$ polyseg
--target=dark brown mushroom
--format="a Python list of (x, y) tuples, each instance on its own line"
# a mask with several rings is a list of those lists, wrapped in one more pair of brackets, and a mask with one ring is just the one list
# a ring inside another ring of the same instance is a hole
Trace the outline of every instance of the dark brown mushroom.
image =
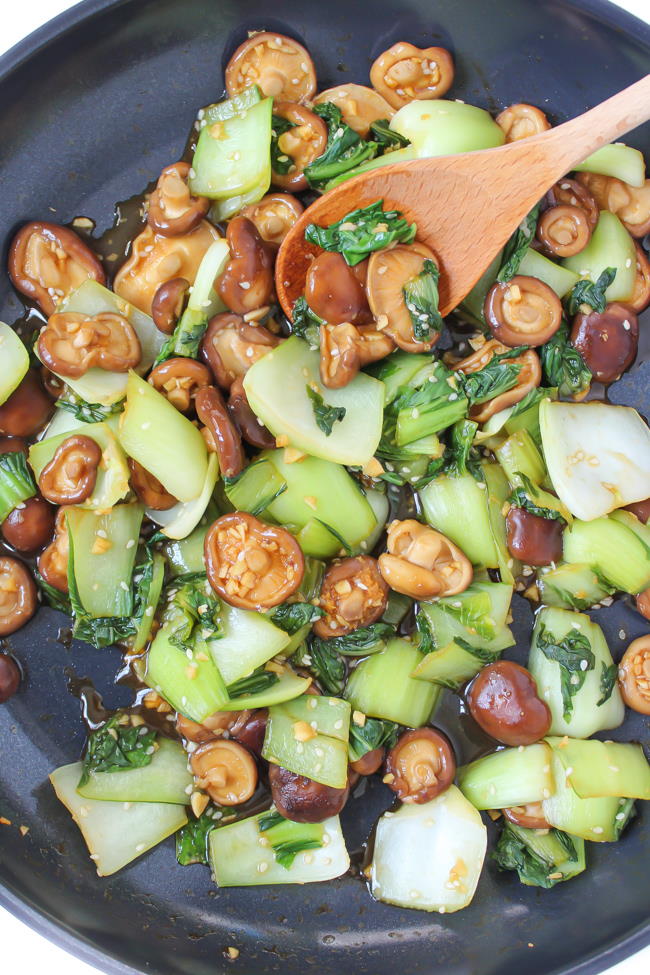
[(283, 527), (266, 524), (250, 514), (243, 512), (235, 512), (221, 516), (213, 523), (205, 537), (204, 555), (208, 580), (213, 588), (228, 604), (247, 609), (267, 609), (284, 602), (300, 588), (304, 573), (304, 556), (296, 539)]
[(222, 389), (229, 390), (236, 378), (243, 378), (250, 367), (263, 356), (279, 344), (280, 339), (263, 326), (249, 324), (236, 314), (222, 313), (211, 319), (201, 344), (201, 357), (210, 368), (217, 382)]
[(0, 556), (0, 638), (10, 635), (27, 623), (34, 615), (38, 607), (38, 598), (36, 586), (31, 574), (25, 565), (18, 560), (9, 556)]
[(147, 219), (150, 227), (157, 233), (166, 236), (175, 236), (188, 233), (196, 227), (208, 213), (211, 201), (206, 197), (192, 195), (188, 184), (190, 169), (190, 164), (186, 162), (178, 162), (165, 168), (159, 177), (156, 187), (149, 200)]
[(19, 385), (4, 403), (0, 407), (0, 433), (12, 437), (31, 437), (43, 427), (51, 415), (54, 409), (54, 404), (45, 391), (41, 382), (37, 371), (32, 369), (28, 371)]
[(268, 243), (280, 245), (291, 228), (297, 221), (304, 210), (302, 203), (294, 196), (284, 193), (273, 193), (265, 195), (259, 202), (247, 206), (242, 210), (240, 215), (251, 220), (255, 225), (262, 239)]
[(287, 819), (297, 822), (308, 823), (317, 823), (339, 814), (345, 805), (349, 795), (349, 786), (339, 789), (324, 785), (304, 776), (292, 772), (278, 765), (269, 764), (269, 782), (272, 798), (278, 812)]
[(126, 372), (140, 364), (141, 346), (134, 328), (126, 318), (116, 313), (102, 313), (92, 316), (71, 312), (62, 312), (51, 316), (46, 327), (41, 331), (38, 341), (38, 353), (44, 364), (54, 372), (67, 378), (80, 378), (90, 369), (94, 367), (113, 372)]
[(183, 311), (190, 286), (189, 280), (182, 277), (176, 277), (162, 283), (156, 290), (151, 307), (151, 316), (157, 328), (165, 334), (172, 334)]
[(63, 593), (68, 593), (68, 570), (69, 538), (65, 516), (67, 507), (59, 507), (55, 521), (55, 531), (54, 538), (37, 559), (37, 567), (38, 571), (46, 583)]
[(11, 244), (8, 261), (9, 274), (14, 286), (19, 292), (37, 303), (46, 316), (53, 314), (58, 304), (89, 279), (105, 284), (106, 277), (100, 261), (85, 243), (70, 229), (54, 224), (43, 222), (32, 222), (25, 225), (18, 233)]
[(277, 136), (277, 168), (272, 171), (272, 183), (284, 190), (299, 191), (307, 189), (309, 184), (304, 172), (308, 165), (322, 155), (327, 145), (328, 129), (323, 119), (307, 108), (294, 102), (274, 102), (273, 115), (288, 121), (291, 127)]
[(414, 99), (431, 99), (443, 97), (452, 85), (454, 77), (454, 63), (449, 51), (440, 47), (430, 47), (421, 49), (407, 42), (398, 42), (379, 56), (372, 65), (370, 71), (370, 80), (373, 87), (393, 108), (398, 109)]
[(363, 366), (371, 362), (380, 360), (395, 350), (395, 344), (389, 335), (370, 326), (356, 327), (348, 322), (337, 325), (320, 325), (320, 376), (324, 386), (333, 389), (340, 388), (348, 384)]
[(633, 362), (637, 354), (639, 331), (637, 315), (626, 305), (618, 303), (609, 303), (603, 312), (592, 311), (586, 314), (580, 313), (575, 316), (572, 323), (571, 342), (580, 353), (595, 380), (607, 384), (614, 382)]
[(20, 670), (13, 657), (6, 653), (0, 653), (0, 704), (5, 703), (16, 693), (20, 685), (21, 675)]
[(385, 765), (386, 774), (383, 780), (398, 796), (403, 803), (425, 803), (444, 792), (453, 782), (456, 770), (455, 756), (449, 740), (440, 732), (430, 727), (422, 727), (402, 734), (387, 755)]
[(551, 187), (546, 195), (545, 202), (552, 207), (566, 205), (580, 208), (585, 215), (591, 231), (594, 230), (599, 218), (599, 208), (593, 197), (586, 187), (574, 179), (564, 177)]
[(540, 346), (549, 340), (560, 327), (562, 320), (562, 306), (559, 298), (551, 288), (539, 279), (529, 276), (517, 275), (507, 282), (497, 282), (490, 289), (484, 302), (484, 313), (486, 321), (494, 337), (504, 345), (511, 347), (525, 346)]
[(618, 677), (618, 682), (624, 702), (635, 711), (646, 715), (650, 714), (650, 634), (646, 634), (630, 642), (619, 664)]
[(564, 258), (579, 254), (587, 245), (591, 237), (591, 230), (588, 218), (584, 210), (578, 206), (564, 205), (557, 205), (545, 210), (540, 217), (537, 225), (536, 236), (543, 249), (549, 256)]
[(177, 499), (167, 491), (158, 479), (132, 458), (128, 458), (128, 464), (130, 472), (130, 480), (131, 486), (141, 502), (148, 508), (159, 511), (168, 510), (178, 503)]
[(361, 776), (369, 776), (377, 772), (381, 768), (384, 763), (386, 751), (384, 747), (379, 747), (367, 752), (360, 758), (350, 763), (350, 768)]
[(209, 369), (204, 365), (196, 360), (188, 357), (173, 357), (161, 363), (150, 372), (148, 382), (159, 392), (178, 410), (183, 413), (187, 413), (194, 409), (196, 396), (201, 388), (210, 385), (212, 380)]
[(230, 736), (236, 741), (257, 756), (261, 757), (268, 717), (268, 709), (260, 708), (251, 711), (247, 710), (240, 712), (235, 712), (236, 720), (229, 729)]
[(49, 396), (55, 400), (59, 398), (64, 391), (65, 381), (58, 377), (46, 366), (42, 366), (40, 370), (40, 375), (43, 386)]
[(319, 596), (319, 605), (326, 614), (314, 623), (314, 631), (317, 636), (325, 639), (350, 633), (359, 628), (367, 626), (379, 619), (385, 610), (388, 601), (389, 589), (381, 574), (376, 559), (363, 555), (335, 561), (328, 569), (323, 578)]
[(55, 519), (55, 509), (42, 497), (36, 496), (26, 500), (9, 514), (2, 524), (1, 530), (4, 540), (16, 550), (23, 553), (31, 553), (45, 546), (53, 538)]
[(641, 501), (632, 503), (625, 506), (625, 510), (629, 511), (637, 517), (643, 524), (647, 524), (650, 519), (650, 497)]
[(550, 124), (544, 113), (536, 107), (526, 103), (517, 103), (505, 109), (496, 117), (495, 121), (504, 132), (506, 144), (539, 134), (551, 128)]
[(536, 682), (527, 669), (511, 661), (500, 660), (483, 668), (470, 684), (467, 694), (467, 702), (471, 715), (484, 732), (496, 740), (508, 746), (524, 746), (541, 740), (548, 733), (551, 723), (551, 713), (547, 705), (538, 695)]
[(102, 458), (102, 452), (97, 442), (88, 436), (75, 434), (63, 441), (56, 450), (52, 459), (42, 470), (38, 482), (41, 493), (49, 501), (58, 505), (69, 505), (82, 503), (90, 497), (95, 487), (99, 465)]
[(220, 471), (223, 477), (234, 477), (242, 471), (246, 463), (240, 435), (230, 416), (222, 395), (216, 386), (203, 386), (197, 391), (195, 403), (198, 418), (205, 426), (209, 432), (208, 449), (217, 454)]
[(227, 236), (231, 257), (224, 271), (218, 281), (217, 290), (221, 298), (232, 312), (243, 315), (270, 304), (274, 293), (274, 278), (273, 274), (274, 256), (269, 245), (262, 240), (253, 222), (244, 217), (239, 216), (232, 219), (228, 225)]
[(373, 319), (363, 283), (359, 278), (360, 273), (367, 274), (367, 261), (362, 262), (364, 266), (363, 271), (350, 268), (340, 253), (325, 251), (309, 264), (305, 284), (305, 299), (311, 310), (328, 324), (333, 325), (348, 323), (355, 325), (369, 324)]
[(271, 449), (275, 447), (275, 438), (254, 413), (249, 403), (241, 378), (236, 378), (232, 384), (227, 405), (229, 413), (242, 438), (251, 445), (263, 449)]
[(507, 807), (502, 810), (504, 816), (509, 822), (522, 827), (530, 829), (549, 829), (550, 825), (544, 815), (542, 802), (536, 802), (520, 806)]
[(294, 39), (281, 34), (262, 31), (253, 34), (237, 48), (228, 63), (225, 74), (226, 88), (230, 98), (253, 85), (257, 85), (265, 96), (271, 96), (278, 101), (305, 102), (312, 98), (316, 90), (316, 75), (312, 59), (307, 50)]
[(28, 446), (26, 442), (22, 437), (14, 436), (0, 436), (0, 454), (17, 452), (27, 454)]
[(561, 561), (563, 548), (563, 522), (538, 516), (521, 507), (511, 506), (507, 513), (506, 520), (507, 546), (510, 554), (515, 558), (530, 566), (542, 566)]

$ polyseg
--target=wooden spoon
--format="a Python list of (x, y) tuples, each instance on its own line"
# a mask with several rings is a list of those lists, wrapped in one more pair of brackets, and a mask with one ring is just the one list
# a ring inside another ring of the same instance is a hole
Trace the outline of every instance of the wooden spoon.
[(307, 269), (318, 249), (304, 240), (304, 230), (311, 223), (328, 226), (353, 210), (382, 198), (386, 209), (400, 209), (408, 221), (417, 223), (417, 237), (437, 254), (441, 270), (439, 286), (441, 314), (449, 314), (468, 293), (523, 219), (549, 188), (588, 155), (650, 119), (650, 75), (647, 76), (582, 115), (544, 133), (502, 147), (450, 156), (413, 160), (383, 167), (355, 177), (326, 193), (306, 210), (282, 243), (276, 262), (276, 290), (283, 309), (290, 318), (294, 302), (303, 294)]

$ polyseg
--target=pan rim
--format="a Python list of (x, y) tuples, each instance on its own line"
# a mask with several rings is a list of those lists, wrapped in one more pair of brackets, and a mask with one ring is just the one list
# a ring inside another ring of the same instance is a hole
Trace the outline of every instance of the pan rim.
[[(25, 897), (15, 892), (0, 876), (0, 906), (20, 921), (55, 945), (106, 975), (142, 975), (138, 970), (123, 962), (113, 954), (95, 946), (72, 927), (52, 919), (44, 909), (37, 907)], [(47, 47), (84, 22), (89, 22), (104, 11), (128, 6), (135, 0), (82, 0), (36, 29), (0, 56), (0, 85)], [(627, 935), (569, 965), (560, 965), (548, 971), (546, 975), (596, 975), (650, 945), (650, 920), (630, 930)], [(608, 0), (564, 0), (565, 5), (592, 16), (601, 22), (634, 38), (640, 45), (650, 47), (650, 25)]]

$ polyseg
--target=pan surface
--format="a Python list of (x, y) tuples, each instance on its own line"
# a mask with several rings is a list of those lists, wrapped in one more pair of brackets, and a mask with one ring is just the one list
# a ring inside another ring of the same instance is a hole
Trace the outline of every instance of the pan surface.
[[(375, 903), (357, 878), (304, 887), (216, 890), (206, 868), (178, 866), (169, 841), (112, 878), (98, 880), (76, 827), (46, 781), (51, 769), (78, 758), (85, 737), (79, 702), (66, 688), (70, 677), (90, 677), (110, 708), (130, 703), (129, 689), (112, 683), (121, 659), (116, 649), (97, 651), (65, 638), (66, 619), (48, 608), (11, 639), (10, 648), (24, 667), (25, 679), (18, 695), (0, 709), (0, 813), (14, 824), (0, 829), (0, 902), (43, 933), (106, 972), (211, 975), (223, 972), (333, 975), (337, 973), (481, 975), (595, 973), (650, 942), (650, 831), (644, 809), (618, 844), (589, 844), (587, 872), (551, 891), (522, 887), (513, 874), (500, 874), (488, 860), (473, 905), (455, 916), (428, 915)], [(600, 0), (380, 0), (276, 1), (273, 5), (240, 0), (88, 0), (37, 32), (0, 60), (0, 238), (4, 268), (7, 244), (18, 224), (31, 218), (68, 222), (80, 213), (94, 219), (100, 232), (112, 222), (114, 202), (138, 194), (163, 166), (179, 158), (197, 108), (222, 96), (222, 66), (249, 28), (274, 28), (302, 39), (314, 57), (321, 88), (345, 81), (365, 82), (370, 61), (397, 40), (452, 49), (458, 69), (452, 95), (496, 111), (515, 101), (529, 101), (546, 111), (554, 123), (577, 114), (650, 71), (650, 27)], [(346, 807), (343, 820), (351, 851), (360, 848), (377, 816), (390, 805), (392, 796), (380, 782)], [(604, 627), (616, 661), (630, 640), (647, 630), (640, 616), (621, 602), (594, 616)], [(639, 365), (612, 388), (611, 397), (650, 414), (650, 365)], [(4, 274), (0, 275), (0, 318), (11, 323), (23, 311)], [(531, 614), (522, 601), (517, 608), (518, 648), (510, 656), (525, 662)], [(648, 721), (635, 714), (612, 737), (648, 741)], [(650, 156), (650, 128), (646, 125), (628, 139)], [(241, 950), (234, 964), (222, 954), (229, 945)], [(450, 715), (458, 706), (450, 694), (442, 710)], [(30, 827), (23, 839), (16, 826)], [(640, 330), (650, 328), (648, 312)]]

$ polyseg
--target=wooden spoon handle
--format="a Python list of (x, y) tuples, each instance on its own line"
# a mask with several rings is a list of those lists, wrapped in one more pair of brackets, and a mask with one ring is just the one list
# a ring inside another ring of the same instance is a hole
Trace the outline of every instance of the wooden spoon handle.
[(548, 160), (552, 160), (559, 176), (571, 170), (593, 152), (623, 135), (650, 119), (650, 74), (580, 116), (528, 141), (544, 141)]

